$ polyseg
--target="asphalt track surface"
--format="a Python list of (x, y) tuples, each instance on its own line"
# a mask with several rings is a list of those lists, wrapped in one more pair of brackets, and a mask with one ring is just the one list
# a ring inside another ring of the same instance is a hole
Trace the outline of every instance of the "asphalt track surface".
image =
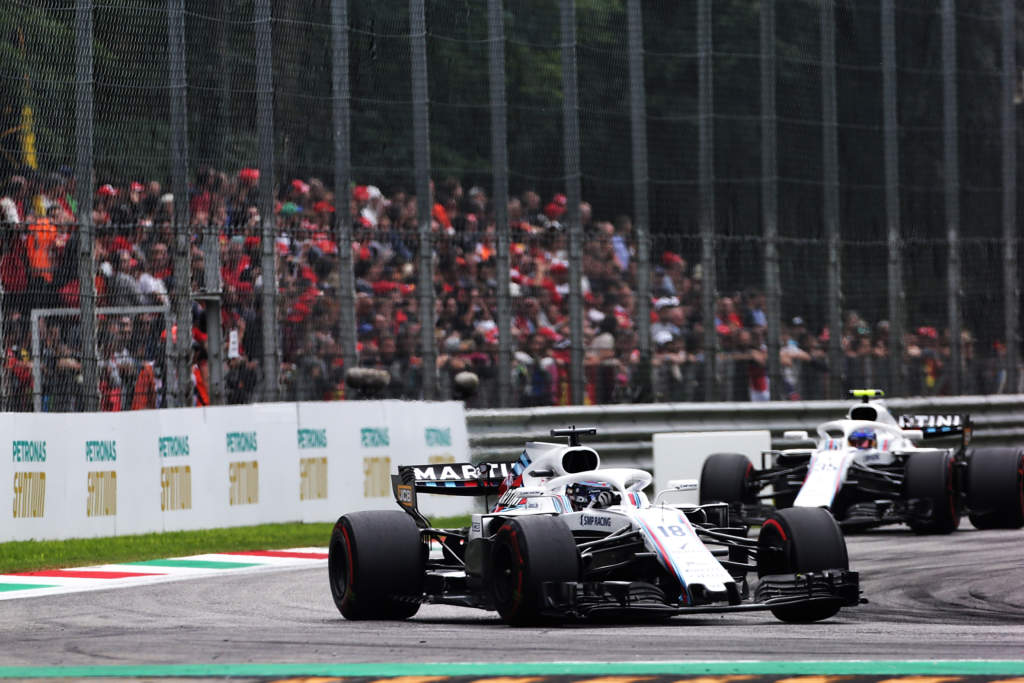
[(492, 613), (444, 606), (425, 606), (408, 622), (349, 622), (340, 617), (330, 597), (325, 569), (283, 570), (257, 574), (210, 578), (122, 589), (0, 602), (0, 666), (13, 667), (258, 663), (361, 663), (614, 661), (619, 662), (777, 660), (1024, 660), (1024, 531), (975, 531), (964, 519), (964, 529), (951, 536), (917, 537), (901, 527), (848, 537), (851, 567), (861, 572), (861, 588), (870, 603), (845, 610), (829, 621), (811, 625), (784, 625), (766, 612), (680, 617), (651, 624), (577, 624), (531, 629), (506, 628)]

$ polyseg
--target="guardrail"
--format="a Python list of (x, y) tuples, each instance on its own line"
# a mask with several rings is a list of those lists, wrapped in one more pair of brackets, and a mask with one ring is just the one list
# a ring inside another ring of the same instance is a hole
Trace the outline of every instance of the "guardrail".
[[(676, 403), (480, 410), (467, 410), (467, 427), (474, 461), (515, 459), (527, 440), (551, 440), (549, 429), (574, 425), (598, 428), (598, 434), (588, 440), (609, 464), (647, 468), (652, 467), (652, 435), (660, 432), (722, 431), (768, 429), (772, 432), (774, 447), (794, 445), (792, 441), (782, 441), (781, 436), (785, 430), (806, 430), (811, 433), (819, 423), (845, 415), (852, 400), (824, 401), (745, 403)], [(975, 424), (974, 445), (1024, 444), (1024, 394), (962, 397), (895, 399), (885, 401), (893, 413), (948, 414), (970, 414)]]

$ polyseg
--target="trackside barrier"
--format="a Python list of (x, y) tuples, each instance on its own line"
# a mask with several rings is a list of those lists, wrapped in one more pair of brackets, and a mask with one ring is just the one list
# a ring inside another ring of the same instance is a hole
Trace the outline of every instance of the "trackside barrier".
[[(580, 406), (466, 411), (473, 461), (505, 460), (517, 457), (527, 440), (550, 440), (549, 429), (573, 424), (598, 428), (598, 434), (586, 440), (602, 454), (602, 463), (653, 470), (652, 436), (659, 433), (770, 430), (774, 447), (800, 446), (800, 442), (784, 441), (780, 437), (785, 430), (805, 430), (812, 434), (818, 423), (844, 416), (852, 401), (824, 401), (744, 403), (675, 403), (598, 406)], [(895, 414), (970, 414), (975, 424), (973, 445), (1024, 444), (1024, 394), (1009, 395), (900, 399), (888, 399), (887, 404)]]
[[(469, 450), (462, 402), (351, 401), (323, 403), (274, 403), (239, 406), (86, 414), (0, 414), (3, 439), (0, 450), (0, 540), (63, 539), (297, 521), (311, 522), (334, 521), (342, 512), (395, 507), (388, 476), (401, 464), (467, 461)], [(471, 498), (423, 497), (420, 505), (430, 514), (461, 514), (470, 511)]]
[[(766, 429), (753, 431), (660, 433), (653, 436), (653, 458), (654, 492), (666, 489), (670, 480), (679, 479), (691, 479), (700, 481), (703, 464), (710, 454), (718, 452), (740, 453), (748, 456), (753, 463), (759, 463), (760, 453), (771, 448), (771, 434)], [(678, 502), (699, 503), (699, 491), (694, 491), (678, 496)]]

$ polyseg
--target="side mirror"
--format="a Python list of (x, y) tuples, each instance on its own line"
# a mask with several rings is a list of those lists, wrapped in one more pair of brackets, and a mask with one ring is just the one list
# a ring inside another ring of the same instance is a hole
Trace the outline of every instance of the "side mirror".
[(808, 440), (808, 435), (807, 431), (801, 430), (792, 430), (790, 431), (784, 431), (783, 438), (789, 440)]
[(698, 491), (699, 481), (695, 479), (679, 479), (677, 480), (669, 480), (667, 484), (669, 489), (677, 491)]

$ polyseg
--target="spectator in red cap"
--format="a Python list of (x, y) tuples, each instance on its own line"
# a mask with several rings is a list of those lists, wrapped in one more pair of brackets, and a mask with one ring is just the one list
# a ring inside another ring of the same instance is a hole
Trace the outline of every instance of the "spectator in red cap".
[(554, 223), (560, 221), (566, 211), (567, 201), (567, 197), (563, 194), (556, 194), (548, 204), (544, 207), (544, 213), (549, 220)]

